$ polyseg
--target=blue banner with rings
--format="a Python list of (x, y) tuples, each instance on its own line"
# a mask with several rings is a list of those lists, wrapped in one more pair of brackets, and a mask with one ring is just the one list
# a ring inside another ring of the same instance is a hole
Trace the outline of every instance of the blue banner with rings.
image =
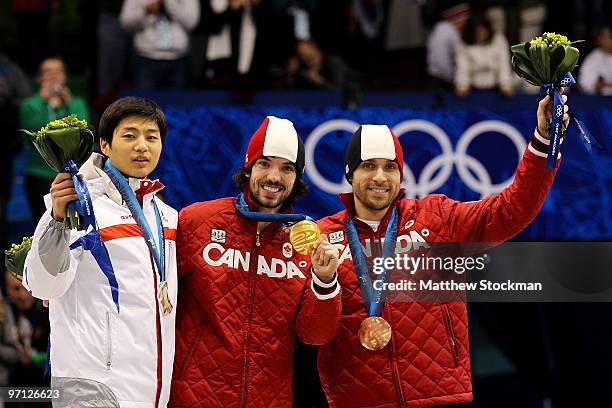
[[(350, 189), (343, 176), (344, 151), (352, 133), (361, 124), (387, 124), (393, 129), (403, 145), (405, 164), (404, 184), (408, 197), (422, 197), (431, 193), (441, 193), (458, 200), (476, 200), (499, 191), (512, 180), (518, 161), (533, 133), (536, 124), (535, 103), (533, 109), (523, 110), (468, 108), (436, 110), (374, 107), (352, 110), (330, 107), (307, 108), (301, 107), (239, 107), (235, 106), (195, 107), (163, 106), (168, 119), (169, 130), (156, 176), (165, 183), (164, 196), (168, 203), (178, 209), (194, 202), (238, 195), (231, 176), (241, 167), (249, 138), (268, 114), (292, 120), (305, 143), (306, 159), (305, 179), (309, 185), (309, 193), (295, 204), (296, 210), (317, 219), (343, 209), (337, 194)], [(522, 240), (612, 240), (612, 152), (595, 149), (589, 156), (572, 126), (561, 148), (563, 160), (552, 190), (539, 216), (518, 238)], [(612, 109), (593, 109), (583, 112), (578, 110), (581, 118), (608, 148), (612, 147), (609, 136), (612, 126)]]

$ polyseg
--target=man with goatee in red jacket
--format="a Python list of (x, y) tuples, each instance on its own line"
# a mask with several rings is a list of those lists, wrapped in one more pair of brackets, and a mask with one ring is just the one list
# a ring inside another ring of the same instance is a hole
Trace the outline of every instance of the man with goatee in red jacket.
[(305, 343), (322, 344), (332, 339), (337, 332), (340, 309), (340, 288), (337, 280), (338, 252), (323, 235), (315, 244), (312, 255), (302, 255), (293, 248), (283, 223), (294, 221), (301, 216), (292, 213), (290, 204), (307, 190), (302, 178), (304, 166), (304, 146), (290, 121), (269, 116), (250, 139), (243, 168), (233, 177), (241, 192), (238, 196), (194, 204), (180, 211), (177, 244), (180, 298), (177, 311), (176, 353), (170, 407), (234, 408), (238, 407), (261, 408), (290, 408), (292, 403), (292, 371), (295, 334)]
[[(338, 274), (342, 290), (342, 313), (338, 335), (319, 350), (318, 366), (322, 384), (331, 408), (375, 407), (380, 408), (418, 408), (472, 401), (472, 393), (466, 304), (461, 302), (377, 302), (367, 285), (370, 271), (364, 252), (391, 259), (396, 253), (435, 243), (454, 243), (477, 242), (495, 244), (508, 240), (526, 227), (537, 216), (551, 186), (556, 171), (545, 171), (549, 141), (546, 122), (552, 108), (551, 98), (547, 96), (538, 104), (537, 127), (519, 165), (513, 182), (500, 193), (475, 202), (460, 202), (436, 193), (421, 199), (401, 199), (400, 186), (404, 161), (402, 149), (397, 138), (387, 126), (363, 125), (354, 134), (346, 150), (345, 175), (354, 192), (340, 195), (346, 210), (320, 220), (319, 226), (341, 253)], [(569, 118), (566, 112), (564, 118), (567, 127)], [(392, 268), (384, 273), (394, 273)]]

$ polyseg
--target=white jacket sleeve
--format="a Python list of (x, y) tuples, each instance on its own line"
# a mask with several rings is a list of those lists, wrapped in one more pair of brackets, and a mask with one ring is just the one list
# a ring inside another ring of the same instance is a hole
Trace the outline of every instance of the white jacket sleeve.
[(599, 73), (597, 67), (597, 63), (595, 60), (596, 55), (593, 51), (591, 54), (587, 55), (582, 64), (580, 68), (580, 74), (578, 83), (584, 92), (590, 94), (595, 94), (596, 90), (595, 88), (599, 77)]
[(41, 299), (52, 299), (60, 297), (68, 290), (74, 280), (82, 251), (82, 247), (70, 250), (69, 245), (81, 236), (79, 232), (61, 229), (58, 222), (52, 218), (48, 210), (40, 220), (35, 231), (31, 248), (26, 259), (24, 269), (23, 286), (31, 292), (34, 297)]
[(499, 59), (498, 61), (499, 67), (498, 71), (499, 75), (498, 82), (500, 87), (511, 87), (513, 79), (510, 58), (509, 46), (507, 41), (504, 36), (498, 35), (497, 43)]
[(119, 18), (122, 28), (128, 31), (139, 31), (144, 25), (147, 17), (144, 2), (141, 0), (125, 0), (122, 7)]
[(455, 59), (456, 66), (455, 77), (455, 86), (471, 86), (471, 76), (470, 74), (471, 68), (469, 60), (467, 47), (462, 41), (457, 48)]
[(198, 0), (164, 0), (163, 3), (170, 19), (177, 22), (182, 25), (187, 32), (193, 30), (200, 20), (200, 4)]

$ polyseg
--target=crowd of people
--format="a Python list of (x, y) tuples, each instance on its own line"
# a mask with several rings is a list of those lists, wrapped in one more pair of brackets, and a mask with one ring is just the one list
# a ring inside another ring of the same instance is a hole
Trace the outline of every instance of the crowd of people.
[[(97, 108), (103, 109), (122, 91), (128, 89), (204, 89), (219, 87), (241, 90), (274, 89), (366, 89), (390, 86), (383, 78), (394, 75), (402, 64), (412, 67), (405, 81), (392, 81), (393, 86), (450, 90), (463, 97), (472, 90), (497, 89), (505, 96), (524, 90), (509, 68), (508, 44), (527, 40), (544, 31), (559, 31), (570, 37), (587, 40), (580, 48), (585, 55), (600, 43), (599, 49), (606, 55), (606, 5), (598, 2), (567, 2), (578, 18), (568, 23), (556, 15), (557, 8), (545, 0), (517, 6), (503, 0), (463, 3), (456, 1), (401, 2), (397, 0), (347, 0), (331, 2), (307, 0), (108, 0), (93, 2), (50, 0), (25, 1), (11, 0), (9, 9), (16, 41), (5, 40), (6, 52), (31, 76), (35, 76), (40, 62), (51, 50), (64, 56), (66, 62), (80, 78), (84, 78)], [(610, 71), (602, 73), (586, 65), (583, 92), (602, 93)], [(52, 34), (52, 17), (61, 13), (71, 16), (72, 35), (68, 38)], [(81, 41), (79, 53), (64, 50), (63, 41)], [(600, 55), (597, 60), (602, 67), (607, 66)], [(394, 12), (402, 8), (409, 10), (400, 15)], [(87, 41), (93, 41), (96, 47), (87, 47)]]

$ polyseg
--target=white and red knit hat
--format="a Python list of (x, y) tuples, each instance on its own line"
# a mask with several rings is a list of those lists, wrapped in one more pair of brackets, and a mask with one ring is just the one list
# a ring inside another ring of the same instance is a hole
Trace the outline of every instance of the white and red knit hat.
[(398, 139), (389, 127), (385, 125), (361, 125), (354, 133), (349, 143), (346, 151), (345, 166), (345, 177), (349, 182), (354, 171), (359, 165), (363, 161), (371, 159), (386, 159), (394, 161), (398, 164), (401, 176), (403, 173), (403, 151)]
[(258, 159), (264, 156), (271, 157), (280, 157), (293, 162), (296, 166), (299, 175), (303, 175), (305, 160), (305, 155), (303, 142), (297, 133), (292, 122), (286, 119), (282, 119), (272, 116), (268, 116), (262, 123), (252, 136), (247, 149), (243, 168), (247, 169)]

